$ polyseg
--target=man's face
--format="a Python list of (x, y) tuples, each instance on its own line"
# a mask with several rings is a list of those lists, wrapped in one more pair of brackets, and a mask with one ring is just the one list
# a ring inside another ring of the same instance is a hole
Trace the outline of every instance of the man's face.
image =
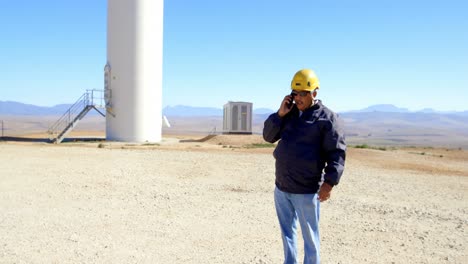
[(313, 95), (312, 97), (312, 92), (308, 91), (299, 91), (293, 90), (291, 94), (292, 95), (294, 100), (297, 107), (300, 111), (303, 111), (310, 107), (312, 105)]

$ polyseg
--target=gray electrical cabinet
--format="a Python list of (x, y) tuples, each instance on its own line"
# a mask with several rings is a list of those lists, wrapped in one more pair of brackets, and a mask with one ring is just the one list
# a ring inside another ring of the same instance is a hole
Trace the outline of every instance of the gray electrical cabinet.
[(246, 102), (232, 102), (230, 101), (224, 105), (223, 130), (223, 134), (252, 134), (252, 103)]

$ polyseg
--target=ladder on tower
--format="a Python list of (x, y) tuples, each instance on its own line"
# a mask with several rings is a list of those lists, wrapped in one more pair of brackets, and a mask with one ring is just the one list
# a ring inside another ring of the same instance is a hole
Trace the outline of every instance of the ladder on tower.
[(105, 115), (100, 109), (104, 109), (104, 90), (94, 90), (87, 90), (66, 112), (48, 129), (49, 138), (51, 142), (57, 144), (62, 142), (68, 133), (72, 131), (77, 124), (91, 109), (95, 109), (97, 112), (103, 116)]

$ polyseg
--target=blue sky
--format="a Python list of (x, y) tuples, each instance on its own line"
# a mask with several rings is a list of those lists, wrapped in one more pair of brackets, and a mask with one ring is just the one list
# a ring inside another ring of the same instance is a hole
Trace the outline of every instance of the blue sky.
[[(284, 95), (289, 93), (290, 80), (295, 72), (302, 68), (314, 68), (321, 81), (321, 88), (318, 97), (328, 106), (337, 111), (356, 110), (375, 104), (390, 104), (415, 110), (430, 108), (443, 111), (468, 111), (468, 1), (398, 0), (391, 1), (291, 0), (217, 0), (174, 0), (165, 2), (163, 106), (174, 105), (204, 106), (221, 108), (228, 101), (252, 101), (255, 108), (277, 109)], [(1, 0), (0, 11), (0, 101), (13, 101), (46, 106), (64, 103), (72, 103), (87, 89), (103, 89), (103, 68), (106, 62), (106, 0), (82, 0), (78, 1), (58, 0)]]

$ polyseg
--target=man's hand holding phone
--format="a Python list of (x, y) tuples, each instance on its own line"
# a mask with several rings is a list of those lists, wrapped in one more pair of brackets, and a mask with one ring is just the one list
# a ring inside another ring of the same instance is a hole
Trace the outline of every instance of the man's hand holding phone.
[(294, 98), (292, 93), (289, 95), (285, 96), (278, 111), (278, 115), (281, 117), (283, 117), (290, 112), (294, 104), (293, 101)]

